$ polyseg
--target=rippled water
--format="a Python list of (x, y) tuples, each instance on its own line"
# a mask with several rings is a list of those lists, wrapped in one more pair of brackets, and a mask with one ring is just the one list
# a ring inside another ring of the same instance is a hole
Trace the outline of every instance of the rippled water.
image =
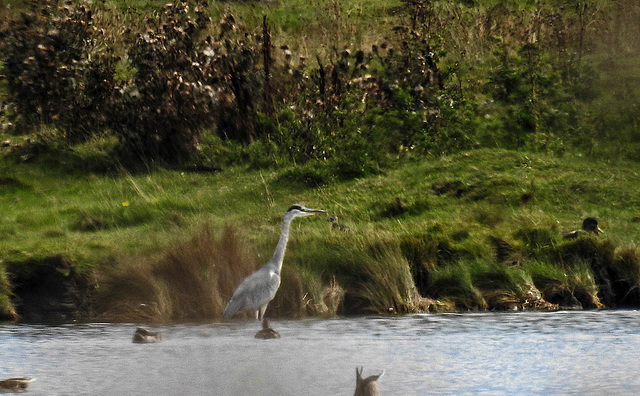
[(133, 344), (132, 337), (136, 324), (91, 324), (56, 326), (0, 325), (0, 379), (15, 376), (38, 377), (26, 393), (34, 395), (300, 395), (352, 395), (355, 383), (355, 367), (363, 365), (365, 376), (387, 370), (380, 381), (381, 395), (476, 394), (497, 395), (640, 394), (640, 311), (525, 313), (427, 314), (398, 317), (287, 321), (273, 321), (271, 326), (281, 333), (282, 339), (262, 340), (252, 338), (261, 325), (253, 321), (240, 321), (229, 324), (205, 324), (150, 327), (163, 333), (163, 342), (155, 344)]

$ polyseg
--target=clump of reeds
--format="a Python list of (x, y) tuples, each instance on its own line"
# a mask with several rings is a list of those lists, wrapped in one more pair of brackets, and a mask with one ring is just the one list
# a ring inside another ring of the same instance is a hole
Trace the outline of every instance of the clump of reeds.
[(326, 315), (343, 314), (390, 314), (428, 311), (434, 302), (420, 295), (416, 287), (409, 262), (405, 257), (399, 243), (385, 233), (330, 233), (324, 238), (316, 238), (314, 243), (308, 243), (304, 252), (298, 251), (293, 254), (299, 256), (296, 260), (309, 268), (300, 269), (307, 276), (322, 279), (321, 288), (310, 294), (314, 306), (320, 307), (321, 313)]
[(157, 261), (140, 260), (127, 263), (121, 263), (114, 268), (102, 274), (100, 285), (101, 292), (99, 297), (103, 317), (114, 320), (142, 320), (153, 321), (198, 320), (215, 318), (220, 316), (234, 289), (244, 277), (256, 269), (255, 256), (250, 248), (244, 244), (236, 229), (232, 226), (226, 226), (220, 236), (216, 237), (209, 228), (204, 228), (189, 240), (178, 242), (169, 248), (163, 257)]
[(575, 297), (579, 300), (585, 308), (599, 308), (603, 304), (608, 307), (614, 307), (617, 300), (613, 286), (616, 281), (612, 267), (614, 259), (615, 245), (611, 240), (591, 236), (589, 237), (582, 237), (570, 242), (558, 246), (554, 254), (558, 259), (558, 265), (576, 274), (584, 274), (576, 277), (576, 281), (585, 278), (585, 282), (578, 282), (578, 285), (585, 283), (589, 289), (582, 293), (587, 299), (586, 304), (574, 293)]
[[(187, 241), (179, 241), (168, 248), (166, 253), (157, 261), (145, 260), (135, 260), (129, 263), (120, 263), (114, 268), (103, 272), (101, 276), (99, 302), (102, 317), (109, 320), (130, 321), (136, 320), (151, 321), (203, 320), (221, 317), (226, 303), (242, 280), (259, 267), (253, 249), (246, 244), (234, 226), (226, 226), (219, 236), (214, 235), (209, 228), (204, 228)], [(281, 285), (275, 297), (268, 306), (268, 315), (277, 317), (334, 316), (342, 304), (345, 291), (334, 278), (326, 282), (316, 273), (298, 265), (287, 258), (281, 274)]]
[(432, 303), (430, 299), (423, 298), (419, 293), (414, 281), (409, 263), (402, 253), (399, 244), (386, 240), (371, 240), (366, 242), (365, 250), (360, 254), (351, 256), (354, 260), (350, 265), (355, 271), (349, 281), (351, 287), (346, 292), (350, 299), (360, 302), (360, 310), (365, 312), (382, 313), (401, 313), (427, 311)]
[(430, 289), (430, 295), (437, 299), (447, 300), (453, 304), (457, 309), (468, 310), (483, 310), (488, 308), (487, 304), (478, 288), (474, 286), (472, 277), (468, 265), (457, 263), (437, 268), (431, 272)]
[(532, 261), (523, 266), (531, 276), (534, 283), (541, 292), (542, 296), (545, 300), (562, 308), (582, 308), (589, 309), (602, 308), (603, 306), (598, 296), (599, 289), (588, 263), (583, 261), (574, 263), (574, 265), (568, 266), (539, 261)]
[(636, 306), (640, 305), (640, 254), (637, 248), (623, 248), (616, 252), (616, 256), (612, 264), (612, 268), (616, 274), (616, 279), (615, 290), (618, 304), (625, 306)]
[(367, 279), (358, 287), (356, 294), (369, 301), (369, 309), (378, 313), (397, 313), (414, 312), (420, 303), (420, 297), (415, 287), (407, 261), (396, 251), (388, 250), (375, 253), (368, 258), (363, 269), (367, 275)]
[(7, 274), (4, 266), (0, 265), (0, 321), (5, 320), (15, 320), (18, 316), (16, 311), (10, 299), (11, 293), (11, 285)]
[[(535, 283), (541, 279), (538, 277), (532, 280), (530, 267), (523, 267), (503, 262), (495, 262), (488, 260), (476, 260), (442, 266), (433, 270), (431, 275), (429, 295), (450, 305), (453, 310), (544, 310), (557, 309), (558, 306), (547, 301), (543, 292), (539, 290)], [(567, 284), (568, 280), (564, 279), (554, 284), (563, 287)]]
[(332, 316), (336, 314), (343, 301), (344, 291), (334, 278), (329, 284), (324, 284), (320, 276), (314, 272), (290, 262), (285, 264), (282, 271), (281, 285), (276, 295), (269, 305), (267, 311), (269, 316), (291, 317), (324, 316)]

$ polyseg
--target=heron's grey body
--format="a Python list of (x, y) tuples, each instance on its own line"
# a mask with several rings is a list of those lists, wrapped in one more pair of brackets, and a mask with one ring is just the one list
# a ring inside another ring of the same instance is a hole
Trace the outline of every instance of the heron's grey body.
[(268, 304), (274, 297), (280, 285), (280, 273), (282, 266), (289, 235), (290, 224), (295, 217), (306, 216), (325, 211), (316, 209), (312, 209), (299, 205), (292, 205), (284, 216), (280, 238), (272, 257), (266, 264), (244, 279), (236, 289), (223, 314), (226, 319), (239, 312), (250, 311), (255, 311), (257, 319), (262, 320), (263, 316)]

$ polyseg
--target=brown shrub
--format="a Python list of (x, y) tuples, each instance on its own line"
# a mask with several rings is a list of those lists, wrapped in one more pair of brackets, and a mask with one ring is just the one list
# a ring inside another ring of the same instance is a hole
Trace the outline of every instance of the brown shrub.
[(243, 241), (235, 227), (227, 225), (217, 239), (206, 226), (189, 240), (176, 242), (158, 262), (140, 260), (129, 263), (121, 263), (115, 268), (101, 273), (101, 291), (98, 304), (102, 312), (101, 316), (106, 319), (127, 321), (138, 320), (162, 322), (180, 320), (204, 320), (220, 317), (227, 301), (243, 278), (256, 268), (253, 251)]

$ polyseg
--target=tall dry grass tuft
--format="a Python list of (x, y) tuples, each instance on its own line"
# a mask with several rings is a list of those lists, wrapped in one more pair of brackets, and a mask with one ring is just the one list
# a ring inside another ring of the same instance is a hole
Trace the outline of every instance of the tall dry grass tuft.
[(367, 310), (376, 313), (400, 313), (428, 311), (432, 300), (421, 297), (415, 285), (409, 264), (398, 244), (383, 242), (372, 247), (359, 265), (361, 274), (361, 279), (352, 291), (353, 297), (366, 301)]
[(180, 241), (171, 246), (162, 258), (154, 263), (144, 260), (122, 263), (115, 268), (101, 274), (101, 290), (99, 301), (103, 318), (111, 320), (130, 321), (149, 321), (158, 322), (213, 319), (221, 316), (226, 303), (235, 288), (245, 276), (256, 269), (256, 265), (253, 252), (245, 243), (235, 227), (227, 225), (217, 238), (207, 226), (187, 241)]
[(312, 316), (332, 316), (336, 315), (344, 297), (344, 290), (334, 278), (327, 284), (323, 283), (321, 276), (314, 272), (290, 263), (283, 268), (282, 274), (281, 285), (276, 295), (267, 308), (267, 314), (272, 317), (294, 317), (298, 318)]
[(3, 265), (2, 266), (0, 262), (0, 321), (9, 320), (14, 320), (18, 318), (15, 308), (11, 302), (10, 298), (11, 292), (11, 284), (7, 273)]
[(327, 309), (326, 314), (332, 316), (336, 315), (341, 308), (344, 299), (345, 291), (343, 287), (339, 284), (334, 275), (328, 285), (326, 285), (322, 293), (322, 300), (324, 304)]

